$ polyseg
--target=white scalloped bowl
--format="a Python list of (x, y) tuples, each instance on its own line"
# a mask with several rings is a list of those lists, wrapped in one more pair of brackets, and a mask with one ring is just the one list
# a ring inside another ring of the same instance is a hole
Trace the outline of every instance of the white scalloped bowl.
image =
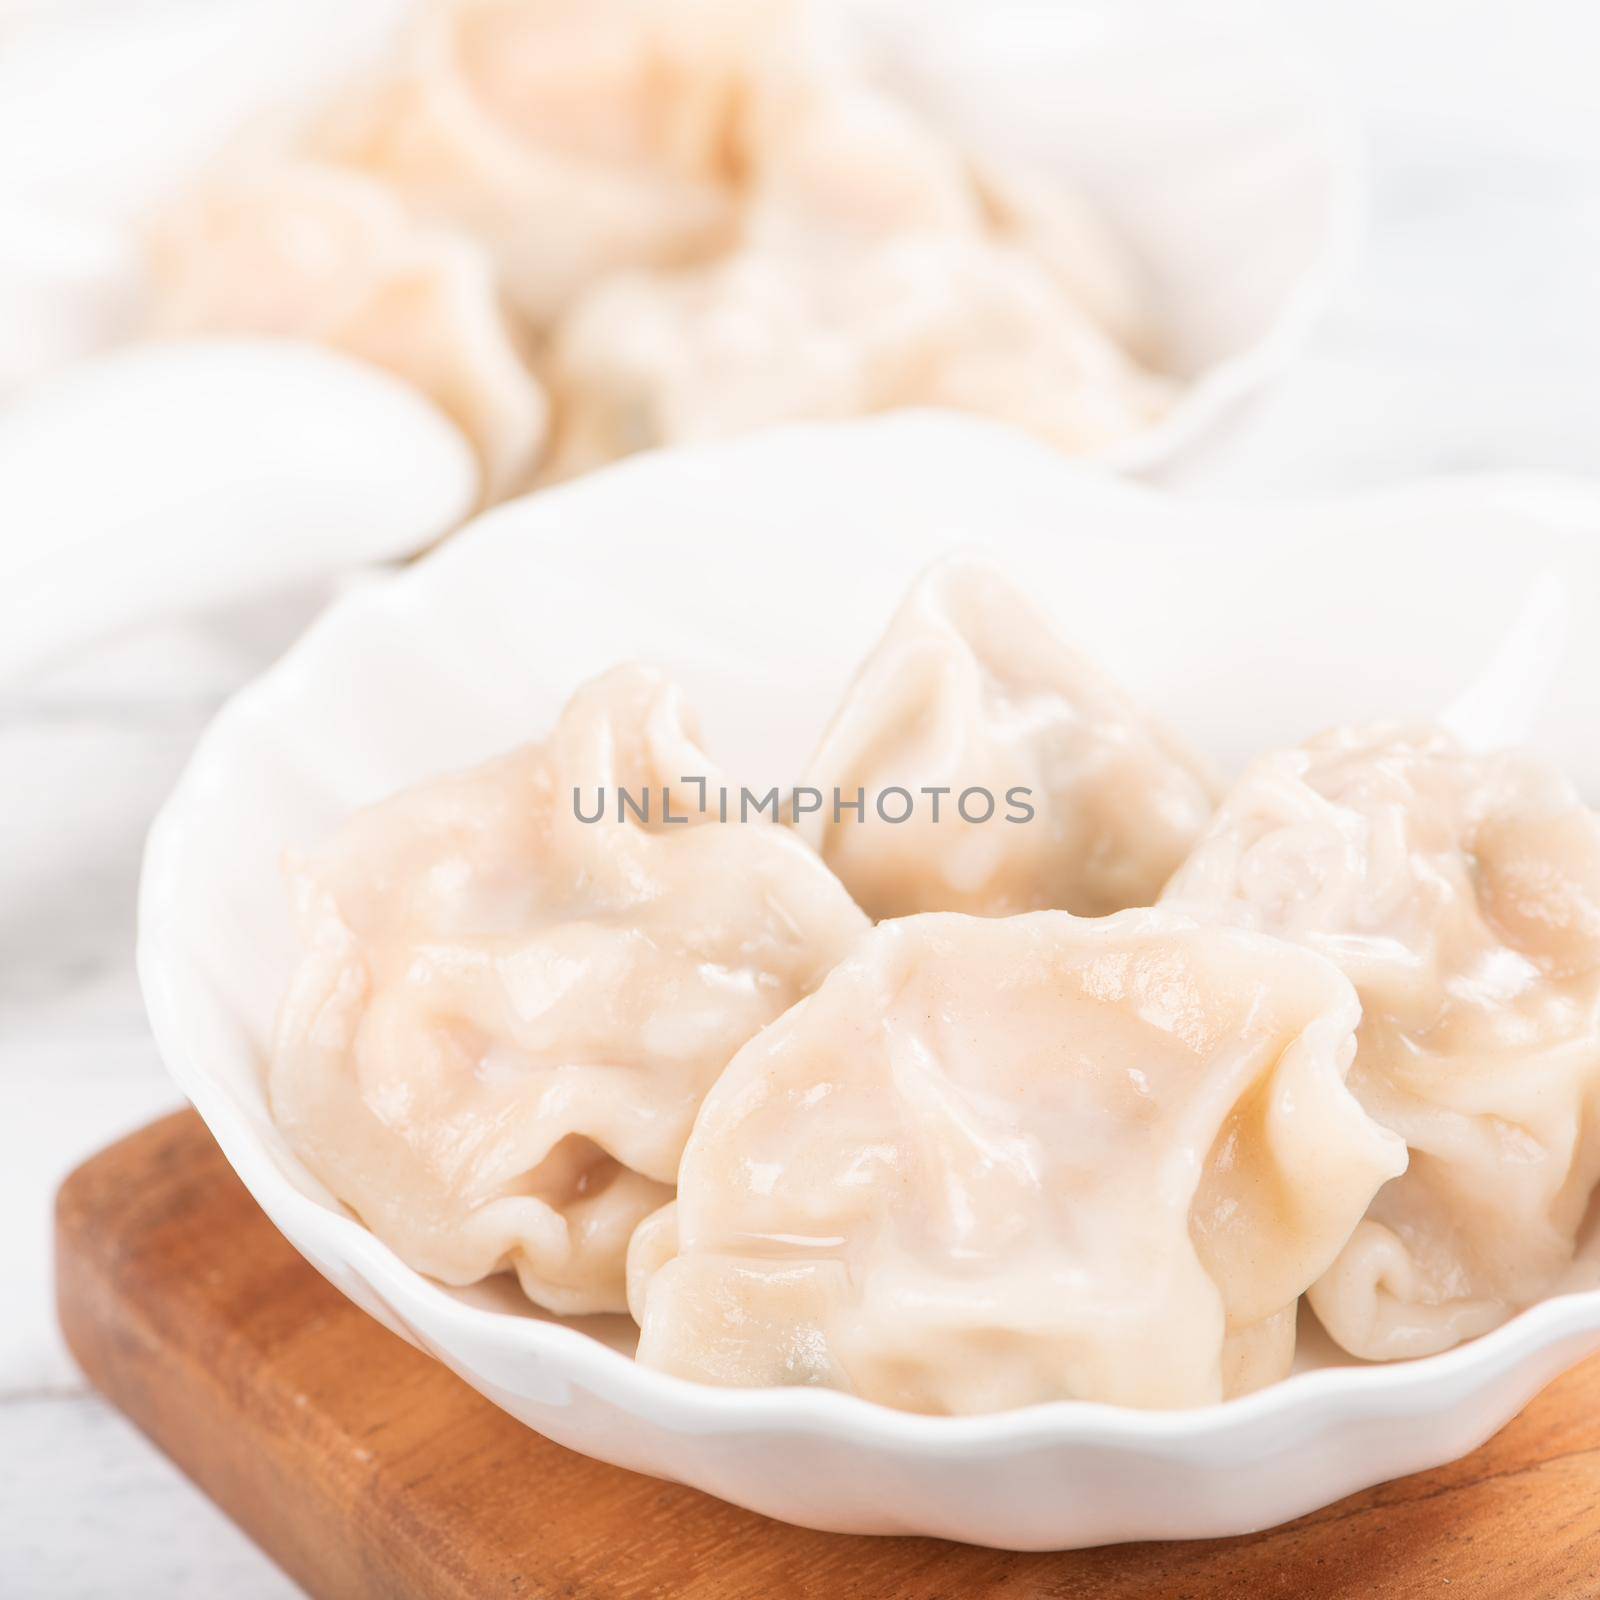
[(639, 1368), (627, 1358), (624, 1318), (562, 1324), (533, 1313), (503, 1281), (458, 1292), (421, 1277), (338, 1206), (297, 1162), (269, 1119), (262, 1057), (294, 949), (277, 865), (284, 847), (317, 842), (348, 810), (409, 782), (541, 735), (578, 682), (621, 659), (643, 655), (678, 672), (735, 777), (792, 773), (914, 572), (955, 544), (985, 548), (1038, 595), (1082, 646), (1225, 765), (1339, 719), (1433, 712), (1470, 679), (1501, 636), (1527, 582), (1550, 570), (1567, 580), (1577, 613), (1574, 646), (1533, 740), (1600, 794), (1600, 744), (1591, 737), (1600, 667), (1600, 490), (1546, 480), (1461, 479), (1321, 505), (1240, 507), (1175, 499), (1071, 466), (1038, 445), (988, 424), (924, 413), (844, 426), (786, 430), (699, 451), (646, 456), (493, 512), (431, 557), (340, 600), (289, 654), (220, 712), (151, 834), (141, 899), (140, 972), (162, 1054), (243, 1180), (279, 1228), (336, 1286), (533, 1428), (583, 1453), (688, 1483), (774, 1516), (836, 1531), (931, 1533), (1022, 1550), (1253, 1530), (1468, 1451), (1557, 1373), (1600, 1344), (1600, 1292), (1553, 1297), (1487, 1336), (1439, 1357), (1380, 1367), (1344, 1362), (1309, 1328), (1297, 1376), (1253, 1396), (1193, 1412), (1145, 1413), (1071, 1401), (962, 1420), (906, 1415), (828, 1391), (717, 1391)]
[[(1229, 0), (1198, 8), (1182, 0), (1081, 0), (1053, 6), (1032, 0), (831, 0), (848, 30), (861, 29), (882, 76), (985, 148), (1018, 154), (1088, 195), (1147, 272), (1164, 333), (1164, 362), (1184, 384), (1174, 408), (1158, 423), (1095, 458), (1117, 471), (1150, 469), (1170, 458), (1290, 363), (1326, 305), (1361, 232), (1364, 156), (1327, 75), (1281, 34), (1263, 28), (1260, 6)], [(136, 223), (258, 117), (277, 121), (374, 52), (409, 0), (369, 0), (334, 19), (326, 4), (216, 0), (200, 33), (193, 17), (159, 6), (117, 11), (117, 59), (137, 59), (139, 70), (120, 79), (61, 22), (40, 12), (0, 57), (0, 296), (0, 322), (27, 336), (0, 350), (0, 390), (136, 327), (142, 285)], [(5, 162), (8, 139), (27, 163)]]

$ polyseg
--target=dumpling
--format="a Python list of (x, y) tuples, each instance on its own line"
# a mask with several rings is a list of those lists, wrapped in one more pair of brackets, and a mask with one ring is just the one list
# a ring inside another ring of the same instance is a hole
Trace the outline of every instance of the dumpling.
[(766, 77), (746, 116), (750, 190), (740, 220), (740, 245), (698, 270), (621, 272), (593, 286), (557, 328), (549, 369), (561, 399), (553, 477), (568, 477), (638, 449), (719, 438), (786, 420), (844, 419), (874, 409), (869, 372), (842, 316), (862, 241), (882, 240), (903, 229), (973, 229), (980, 219), (971, 185), (954, 154), (893, 101), (840, 85), (820, 89), (808, 64)]
[[(1153, 902), (1210, 817), (1214, 784), (1207, 765), (1059, 638), (1027, 598), (985, 561), (959, 557), (934, 568), (917, 583), (853, 683), (806, 770), (796, 809), (816, 802), (796, 826), (875, 919), (940, 909), (995, 916), (1052, 907), (1092, 916)], [(908, 808), (897, 794), (880, 808), (879, 798), (898, 788), (916, 803), (907, 820), (892, 820)]]
[(1403, 1144), (1370, 1121), (1344, 1085), (1359, 1010), (1353, 989), (1329, 962), (1283, 942), (1149, 908), (1091, 921), (1052, 911), (998, 920), (939, 913), (880, 924), (818, 989), (744, 1046), (705, 1100), (683, 1159), (676, 1205), (643, 1225), (630, 1252), (630, 1299), (642, 1321), (639, 1361), (688, 1378), (721, 1385), (820, 1384), (911, 1411), (970, 1414), (1071, 1397), (1149, 1408), (1203, 1405), (1285, 1376), (1293, 1353), (1297, 1297), (1331, 1262), (1377, 1187), (1405, 1165)]
[(703, 271), (655, 275), (623, 272), (602, 281), (557, 330), (550, 356), (549, 377), (558, 397), (554, 446), (545, 474), (548, 481), (569, 478), (636, 451), (726, 438), (756, 428), (798, 420), (843, 420), (867, 410), (867, 386), (855, 352), (844, 338), (820, 329), (809, 293), (780, 257), (740, 253)]
[(1335, 960), (1355, 983), (1364, 1009), (1350, 1087), (1374, 1118), (1403, 1137), (1412, 1151), (1408, 1171), (1379, 1192), (1362, 1224), (1309, 1298), (1329, 1333), (1353, 1355), (1381, 1359), (1433, 1353), (1487, 1330), (1554, 1289), (1573, 1263), (1575, 1243), (1600, 1172), (1600, 820), (1556, 771), (1528, 755), (1470, 753), (1440, 731), (1385, 726), (1341, 729), (1259, 762), (1240, 780), (1163, 901), (1288, 937)]
[(293, 162), (225, 176), (195, 194), (156, 225), (150, 239), (153, 333), (176, 336), (227, 333), (291, 336), (321, 342), (382, 366), (427, 394), (465, 433), (482, 463), (486, 498), (498, 498), (530, 476), (545, 437), (548, 412), (543, 390), (519, 356), (512, 330), (500, 308), (492, 271), (480, 249), (460, 237), (415, 225), (387, 192), (354, 174)]
[(975, 166), (974, 173), (989, 224), (997, 236), (1022, 251), (1050, 274), (1065, 295), (1136, 361), (1146, 366), (1158, 366), (1165, 342), (1148, 270), (1086, 196), (1020, 163), (988, 161)]
[(980, 235), (986, 227), (986, 208), (970, 166), (955, 145), (909, 107), (852, 75), (850, 64), (814, 58), (810, 70), (768, 76), (763, 97), (749, 117), (750, 197), (742, 235), (745, 245), (792, 254), (812, 254), (852, 242), (880, 242), (905, 233)]
[(305, 1164), (413, 1267), (456, 1285), (511, 1267), (531, 1300), (559, 1313), (623, 1309), (625, 1250), (636, 1224), (672, 1195), (680, 1155), (702, 1096), (741, 1044), (817, 984), (863, 933), (867, 920), (807, 848), (774, 823), (722, 823), (696, 807), (695, 776), (716, 780), (669, 684), (647, 668), (628, 667), (595, 680), (574, 697), (551, 738), (467, 773), (424, 784), (352, 818), (323, 854), (291, 872), (304, 950), (283, 1010), (268, 1080), (273, 1117)]
[(1099, 451), (1153, 424), (1172, 402), (1170, 383), (1134, 367), (1124, 353), (1025, 256), (957, 237), (915, 233), (830, 261), (824, 256), (748, 250), (689, 273), (619, 274), (600, 283), (559, 327), (551, 354), (550, 377), (560, 396), (559, 443), (551, 474), (564, 477), (638, 449), (701, 442), (787, 421), (849, 417), (911, 407), (944, 407), (1009, 422), (1069, 454)]
[(1003, 161), (974, 157), (911, 107), (837, 67), (810, 80), (772, 87), (765, 117), (753, 121), (753, 196), (745, 226), (746, 243), (801, 256), (918, 233), (987, 246), (991, 262), (1022, 261), (1044, 273), (1026, 279), (1039, 290), (1047, 283), (1141, 364), (1156, 361), (1162, 345), (1148, 273), (1101, 213), (1070, 185), (1011, 156)]
[(1131, 287), (1121, 301), (1107, 286), (1106, 252), (1091, 240), (1092, 227), (1065, 196), (1053, 205), (1037, 182), (982, 185), (961, 152), (892, 99), (847, 83), (770, 89), (762, 115), (751, 117), (752, 178), (739, 249), (695, 270), (626, 273), (598, 284), (561, 323), (552, 351), (551, 378), (563, 397), (556, 474), (569, 473), (636, 448), (701, 440), (790, 419), (855, 415), (911, 406), (945, 406), (1010, 421), (1068, 452), (1094, 452), (1148, 426), (1171, 404), (1172, 384), (1140, 366), (1072, 292), (1075, 285), (1123, 324), (1138, 321)]
[(309, 132), (306, 145), (319, 158), (353, 166), (392, 185), (419, 214), (465, 228), (490, 248), (511, 301), (534, 326), (542, 328), (598, 276), (626, 267), (683, 264), (727, 245), (735, 227), (738, 127), (754, 55), (792, 8), (775, 0), (756, 5), (730, 0), (459, 0), (428, 8), (396, 65), (327, 113)]

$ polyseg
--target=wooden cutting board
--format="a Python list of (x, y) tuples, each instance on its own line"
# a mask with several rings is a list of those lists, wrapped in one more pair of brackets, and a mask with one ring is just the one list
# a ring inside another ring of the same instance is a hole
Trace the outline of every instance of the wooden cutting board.
[(769, 1600), (814, 1594), (836, 1600), (995, 1600), (1377, 1596), (1462, 1600), (1600, 1596), (1600, 1357), (1559, 1381), (1488, 1445), (1460, 1463), (1368, 1491), (1287, 1526), (1248, 1538), (1023, 1556), (927, 1540), (830, 1536), (781, 1525), (691, 1491), (596, 1463), (541, 1439), (364, 1315), (307, 1266), (255, 1206), (192, 1111), (169, 1117), (95, 1157), (65, 1182), (57, 1206), (58, 1299), (63, 1331), (86, 1374), (312, 1595), (332, 1600), (647, 1597), (693, 1600)]

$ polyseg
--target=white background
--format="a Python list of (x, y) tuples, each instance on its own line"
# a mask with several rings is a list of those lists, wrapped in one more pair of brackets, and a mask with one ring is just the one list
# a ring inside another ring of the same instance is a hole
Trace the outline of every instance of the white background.
[[(275, 654), (303, 619), (304, 607), (285, 603), (124, 643), (0, 699), (0, 1285), (0, 1590), (9, 1596), (250, 1597), (290, 1594), (293, 1588), (138, 1435), (85, 1390), (54, 1330), (49, 1271), (49, 1206), (55, 1184), (80, 1158), (176, 1103), (148, 1037), (132, 971), (133, 906), (140, 844), (149, 819), (218, 698)], [(1474, 467), (1600, 470), (1600, 107), (1591, 82), (1600, 51), (1600, 11), (1583, 0), (1278, 0), (1259, 8), (1328, 58), (1365, 114), (1373, 170), (1369, 244), (1338, 305), (1293, 373), (1174, 477), (1184, 492), (1261, 496), (1317, 494)], [(0, 0), (0, 52), (8, 18), (29, 7)]]

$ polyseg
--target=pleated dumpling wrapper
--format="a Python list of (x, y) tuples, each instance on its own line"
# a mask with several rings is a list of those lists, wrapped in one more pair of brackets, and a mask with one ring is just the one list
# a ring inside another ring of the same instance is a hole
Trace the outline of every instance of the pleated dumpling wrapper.
[[(797, 806), (820, 802), (796, 820), (800, 831), (875, 919), (943, 909), (995, 916), (1046, 908), (1096, 916), (1154, 901), (1209, 819), (1217, 786), (1207, 764), (1055, 633), (1048, 620), (994, 566), (962, 556), (938, 565), (916, 584), (853, 683), (807, 768)], [(894, 789), (906, 790), (916, 803), (905, 821), (893, 820), (907, 807), (897, 794), (878, 800)]]
[(1356, 1356), (1379, 1359), (1429, 1354), (1487, 1330), (1557, 1287), (1573, 1268), (1575, 1247), (1600, 1169), (1600, 821), (1559, 773), (1527, 754), (1473, 754), (1439, 730), (1380, 727), (1339, 730), (1258, 762), (1242, 778), (1164, 899), (1172, 904), (1291, 938), (1335, 960), (1355, 983), (1364, 1011), (1350, 1087), (1373, 1117), (1404, 1138), (1412, 1151), (1407, 1173), (1382, 1189), (1333, 1268), (1310, 1290), (1311, 1304), (1334, 1339)]
[(542, 387), (523, 363), (514, 332), (501, 309), (493, 271), (481, 248), (462, 236), (416, 224), (388, 191), (354, 174), (308, 163), (285, 163), (223, 175), (166, 214), (151, 232), (152, 332), (166, 337), (217, 334), (279, 335), (321, 342), (387, 369), (420, 390), (460, 427), (480, 458), (486, 499), (499, 498), (530, 478), (545, 440), (549, 409)]
[(542, 329), (598, 277), (628, 267), (680, 265), (728, 245), (736, 225), (739, 123), (756, 62), (795, 8), (784, 0), (437, 0), (424, 8), (397, 58), (362, 90), (347, 95), (307, 132), (307, 147), (318, 158), (353, 167), (391, 185), (420, 215), (464, 228), (487, 245), (499, 268), (507, 295), (531, 326)]
[(1143, 276), (1087, 205), (1027, 177), (987, 179), (957, 146), (906, 107), (841, 73), (771, 84), (753, 124), (750, 191), (739, 248), (691, 270), (617, 273), (577, 302), (556, 333), (549, 372), (564, 401), (552, 473), (567, 475), (632, 449), (700, 441), (799, 418), (852, 416), (908, 406), (942, 406), (1005, 419), (1070, 454), (1099, 451), (1149, 427), (1171, 406), (1176, 385), (1144, 366), (1122, 337), (1144, 352), (1158, 344), (1137, 289)]
[(686, 723), (676, 691), (654, 670), (624, 666), (587, 685), (570, 702), (551, 738), (463, 774), (422, 784), (353, 817), (318, 858), (294, 864), (291, 876), (304, 949), (283, 1009), (268, 1081), (273, 1117), (307, 1167), (413, 1267), (455, 1285), (513, 1268), (530, 1299), (560, 1314), (625, 1308), (624, 1252), (636, 1224), (671, 1195), (681, 1153), (701, 1098), (739, 1046), (816, 985), (862, 934), (867, 920), (811, 852), (774, 822), (723, 823), (697, 810), (693, 777), (717, 777)]
[(937, 913), (880, 924), (817, 991), (747, 1044), (705, 1100), (683, 1160), (677, 1202), (641, 1227), (629, 1256), (630, 1302), (641, 1323), (641, 1362), (714, 1385), (824, 1385), (903, 1409), (975, 1414), (1071, 1397), (1154, 1409), (1207, 1404), (1281, 1378), (1290, 1369), (1297, 1297), (1332, 1261), (1377, 1187), (1404, 1166), (1404, 1145), (1371, 1121), (1344, 1086), (1359, 1010), (1350, 982), (1315, 954), (1272, 939), (1149, 908), (1094, 921), (1052, 911), (999, 920)]

